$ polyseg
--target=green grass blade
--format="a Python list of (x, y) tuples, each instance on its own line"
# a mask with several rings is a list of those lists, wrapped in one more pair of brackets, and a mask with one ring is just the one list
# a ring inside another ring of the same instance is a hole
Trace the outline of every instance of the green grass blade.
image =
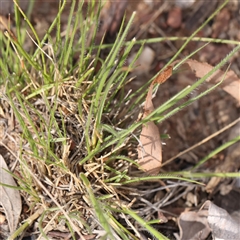
[(141, 225), (150, 233), (156, 238), (160, 240), (169, 240), (168, 238), (163, 235), (155, 229), (148, 224), (133, 211), (127, 208), (123, 207), (123, 211), (127, 214), (129, 215), (134, 219)]
[[(148, 39), (136, 40), (136, 45), (140, 45), (144, 43), (147, 44), (164, 42), (165, 41), (172, 41), (170, 42), (179, 41), (185, 41), (189, 39), (189, 37), (179, 37), (173, 36), (175, 37), (164, 37), (154, 38)], [(217, 43), (224, 44), (239, 45), (240, 43), (239, 41), (232, 40), (226, 39), (209, 38), (205, 37), (193, 37), (190, 41), (198, 42)], [(94, 48), (101, 49), (105, 49), (110, 48), (114, 45), (112, 44), (104, 44), (100, 45), (97, 45), (92, 48), (96, 49)], [(130, 41), (126, 41), (124, 44), (124, 46), (128, 46), (130, 43)]]
[(82, 172), (80, 175), (80, 177), (84, 184), (87, 190), (89, 198), (91, 202), (92, 206), (95, 210), (96, 217), (97, 217), (100, 223), (110, 238), (114, 240), (111, 228), (108, 223), (107, 217), (103, 211), (103, 210), (100, 205), (100, 204), (97, 199), (96, 199), (92, 190), (91, 187), (90, 183), (87, 178)]
[(100, 99), (102, 94), (105, 83), (113, 66), (115, 65), (114, 62), (116, 59), (117, 55), (119, 52), (123, 44), (127, 34), (133, 21), (135, 14), (136, 13), (133, 13), (121, 37), (120, 36), (121, 32), (121, 28), (120, 30), (117, 38), (115, 42), (115, 44), (109, 54), (101, 71), (98, 77), (99, 81), (99, 85), (96, 91), (95, 103), (94, 104), (96, 113), (98, 111), (98, 107), (100, 103)]
[(219, 147), (215, 149), (205, 157), (198, 162), (191, 170), (192, 171), (196, 170), (197, 168), (203, 164), (208, 160), (220, 152), (234, 144), (238, 142), (239, 140), (240, 142), (240, 136), (238, 136), (235, 138), (230, 140)]

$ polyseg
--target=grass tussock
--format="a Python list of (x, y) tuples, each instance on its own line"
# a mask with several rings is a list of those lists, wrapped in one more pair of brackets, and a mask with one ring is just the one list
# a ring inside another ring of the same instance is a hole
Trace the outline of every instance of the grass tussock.
[[(16, 15), (25, 18), (26, 22), (22, 23), (17, 16), (15, 32), (6, 26), (5, 34), (0, 34), (0, 41), (3, 48), (0, 61), (1, 83), (0, 103), (3, 114), (9, 117), (9, 123), (12, 127), (7, 133), (12, 138), (4, 146), (12, 155), (9, 159), (12, 163), (14, 176), (18, 183), (25, 209), (21, 217), (22, 223), (9, 239), (15, 239), (25, 231), (37, 233), (38, 239), (44, 238), (49, 239), (55, 229), (70, 234), (72, 239), (85, 239), (84, 235), (96, 239), (141, 239), (141, 232), (148, 232), (157, 239), (169, 239), (152, 227), (153, 217), (161, 206), (166, 206), (168, 199), (175, 201), (182, 196), (187, 186), (193, 186), (198, 182), (191, 180), (194, 173), (174, 173), (156, 176), (145, 176), (138, 168), (136, 157), (139, 133), (142, 125), (149, 121), (161, 122), (209, 92), (211, 89), (195, 98), (176, 106), (177, 103), (206, 80), (207, 76), (193, 86), (184, 90), (157, 109), (145, 119), (136, 120), (146, 95), (146, 85), (134, 92), (124, 92), (124, 86), (130, 81), (129, 74), (142, 50), (144, 42), (125, 41), (134, 18), (134, 13), (128, 22), (123, 21), (115, 42), (107, 52), (103, 41), (96, 47), (94, 43), (98, 29), (100, 12), (102, 7), (101, 2), (89, 1), (87, 8), (83, 10), (83, 2), (72, 1), (68, 22), (63, 31), (61, 18), (66, 2), (60, 4), (58, 14), (44, 37), (40, 39), (26, 15), (15, 5)], [(159, 190), (157, 182), (163, 179), (173, 180), (161, 190), (167, 190), (164, 199), (155, 204), (150, 203), (152, 194)], [(135, 58), (127, 67), (126, 61), (134, 45), (140, 46)], [(197, 31), (187, 41), (169, 63), (176, 59), (189, 41), (193, 39)], [(26, 50), (24, 46), (25, 39), (31, 39), (33, 47)], [(219, 69), (231, 56), (227, 56), (215, 69)], [(106, 51), (108, 55), (102, 59), (102, 51)], [(168, 189), (174, 188), (174, 197)], [(37, 224), (31, 224), (37, 220)]]

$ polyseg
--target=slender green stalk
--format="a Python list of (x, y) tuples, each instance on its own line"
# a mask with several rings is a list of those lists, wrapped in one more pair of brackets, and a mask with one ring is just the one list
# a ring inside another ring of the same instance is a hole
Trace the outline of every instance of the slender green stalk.
[(94, 194), (91, 188), (91, 185), (89, 181), (86, 176), (82, 173), (81, 172), (80, 177), (84, 184), (88, 192), (88, 193), (92, 206), (95, 210), (95, 212), (100, 223), (105, 230), (109, 237), (114, 240), (114, 238), (112, 234), (112, 231), (110, 227), (107, 219), (105, 213), (104, 213), (102, 208), (101, 208), (100, 204), (97, 199), (96, 199)]
[(127, 214), (129, 215), (145, 228), (145, 229), (155, 237), (158, 239), (163, 240), (169, 240), (168, 238), (163, 235), (155, 229), (148, 224), (133, 211), (127, 208), (123, 207), (123, 211)]
[[(141, 45), (145, 43), (145, 44), (158, 43), (166, 41), (174, 42), (175, 41), (185, 41), (189, 39), (189, 37), (177, 37), (173, 36), (175, 37), (165, 37), (146, 39), (140, 40), (136, 40), (136, 45)], [(199, 42), (215, 43), (226, 44), (235, 45), (239, 45), (240, 43), (239, 41), (237, 41), (226, 39), (209, 38), (203, 37), (192, 37), (190, 41)], [(110, 48), (114, 45), (112, 44), (104, 44), (95, 46), (93, 47), (99, 49), (102, 49)], [(124, 46), (128, 46), (130, 43), (130, 41), (126, 41), (124, 44)]]
[(193, 171), (197, 169), (197, 168), (203, 164), (208, 160), (220, 152), (234, 144), (238, 142), (239, 140), (240, 142), (240, 136), (238, 136), (235, 138), (230, 140), (214, 150), (196, 164), (197, 165), (193, 167), (191, 171)]

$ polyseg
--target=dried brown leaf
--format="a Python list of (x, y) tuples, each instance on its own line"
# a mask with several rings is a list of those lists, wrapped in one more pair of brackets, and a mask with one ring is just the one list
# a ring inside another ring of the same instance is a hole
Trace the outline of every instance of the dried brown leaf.
[[(9, 227), (11, 232), (15, 231), (17, 227), (22, 208), (22, 204), (20, 195), (18, 190), (0, 185), (0, 203), (3, 207), (7, 218)], [(9, 170), (2, 156), (0, 154), (0, 182), (4, 184), (12, 186), (16, 186), (16, 184), (12, 176), (6, 171), (4, 170)]]
[(180, 238), (177, 238), (182, 240), (189, 239), (206, 239), (209, 234), (211, 230), (208, 224), (207, 217), (207, 212), (203, 210), (199, 210), (198, 212), (193, 212), (193, 211), (181, 213), (178, 220), (178, 224), (180, 232)]
[(152, 122), (148, 122), (145, 126), (143, 126), (140, 138), (141, 145), (138, 146), (138, 156), (139, 160), (138, 162), (142, 169), (143, 170), (149, 174), (154, 175), (158, 174), (161, 167), (162, 159), (162, 149), (160, 135), (158, 127)]
[(217, 206), (208, 200), (208, 202), (207, 200), (201, 208), (208, 211), (208, 221), (209, 225), (212, 230), (212, 233), (213, 239), (239, 239), (240, 234), (240, 230), (239, 225), (240, 219), (239, 214), (234, 215), (232, 212), (232, 216), (224, 209)]
[(164, 71), (157, 76), (153, 83), (153, 84), (157, 83), (161, 84), (165, 82), (172, 74), (173, 67), (172, 66), (168, 66)]
[[(162, 161), (162, 148), (159, 130), (157, 126), (151, 121), (142, 126), (142, 130), (140, 136), (140, 143), (138, 147), (138, 156), (139, 160), (138, 162), (142, 170), (143, 170), (149, 174), (154, 175), (158, 174), (160, 170)], [(146, 99), (144, 109), (144, 118), (154, 110), (152, 99), (152, 95), (153, 87), (155, 83), (162, 83), (166, 81), (170, 77), (172, 73), (172, 67), (167, 67), (166, 70), (157, 76), (150, 86)]]
[(212, 232), (213, 239), (239, 239), (240, 230), (239, 225), (239, 215), (237, 218), (229, 215), (227, 211), (217, 206), (208, 200), (206, 201), (198, 212), (185, 212), (180, 215), (178, 221), (180, 232), (180, 238), (178, 238), (182, 240), (189, 239), (206, 239), (210, 232)]
[[(225, 72), (221, 70), (218, 70), (212, 74), (207, 80), (207, 81), (212, 83), (215, 84), (221, 81), (224, 76), (225, 76), (224, 81), (220, 86), (221, 87), (238, 101), (238, 104), (240, 104), (240, 78), (231, 70), (229, 70), (225, 75)], [(213, 69), (213, 66), (209, 65), (208, 63), (204, 63), (196, 61), (196, 60), (189, 59), (185, 61), (186, 62), (182, 65), (183, 67), (186, 63), (187, 64), (197, 77), (200, 78), (204, 76)]]

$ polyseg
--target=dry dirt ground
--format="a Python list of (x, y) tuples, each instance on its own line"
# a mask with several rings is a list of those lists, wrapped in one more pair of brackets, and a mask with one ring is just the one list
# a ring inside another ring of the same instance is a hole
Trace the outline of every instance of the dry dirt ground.
[[(202, 158), (228, 140), (231, 132), (231, 128), (203, 144), (184, 154), (174, 157), (178, 154), (201, 141), (226, 126), (239, 117), (239, 107), (234, 99), (220, 88), (209, 94), (159, 125), (160, 132), (169, 134), (170, 138), (166, 140), (163, 149), (163, 163), (174, 158), (163, 167), (163, 171), (180, 171), (195, 165)], [(113, 43), (123, 16), (126, 9), (126, 18), (128, 19), (133, 11), (138, 11), (127, 41), (136, 36), (137, 40), (161, 37), (180, 36), (190, 36), (211, 14), (216, 8), (219, 3), (218, 1), (116, 1), (108, 2), (103, 10), (100, 28), (98, 34), (99, 40), (105, 31), (107, 32), (105, 43)], [(214, 182), (210, 185), (208, 191), (196, 188), (187, 193), (172, 204), (162, 208), (169, 222), (156, 227), (171, 238), (171, 232), (178, 231), (174, 219), (187, 207), (193, 209), (208, 199), (213, 200), (220, 206), (230, 211), (240, 209), (239, 202), (231, 200), (240, 198), (240, 191), (233, 188), (232, 180), (226, 179), (219, 184)], [(196, 36), (236, 40), (240, 41), (240, 2), (233, 0), (219, 12), (215, 18), (200, 31)], [(146, 44), (145, 49), (148, 48), (151, 56), (145, 69), (135, 70), (136, 78), (128, 88), (137, 89), (163, 67), (182, 45), (184, 41), (164, 41), (159, 43)], [(155, 106), (158, 106), (185, 87), (198, 79), (191, 73), (187, 71), (175, 73), (170, 79), (160, 87), (154, 101)], [(56, 15), (58, 7), (53, 1), (42, 1), (38, 0), (31, 17), (39, 35), (43, 36), (46, 30)], [(215, 156), (202, 167), (213, 172), (220, 170), (223, 165), (225, 171), (237, 171), (240, 167), (240, 153), (231, 158), (231, 151), (223, 151)], [(233, 49), (234, 45), (211, 43), (193, 57), (194, 59), (214, 65)], [(182, 58), (204, 44), (200, 42), (190, 42), (181, 54)], [(238, 54), (231, 59), (231, 68), (240, 78), (240, 55)], [(232, 186), (231, 191), (225, 195), (221, 195), (221, 189), (225, 186)], [(192, 94), (200, 93), (209, 86), (205, 84)], [(68, 10), (66, 9), (62, 19), (63, 24), (67, 22)], [(6, 155), (5, 149), (0, 146), (0, 154)], [(154, 198), (162, 198), (156, 194)], [(192, 196), (198, 196), (194, 201)]]

